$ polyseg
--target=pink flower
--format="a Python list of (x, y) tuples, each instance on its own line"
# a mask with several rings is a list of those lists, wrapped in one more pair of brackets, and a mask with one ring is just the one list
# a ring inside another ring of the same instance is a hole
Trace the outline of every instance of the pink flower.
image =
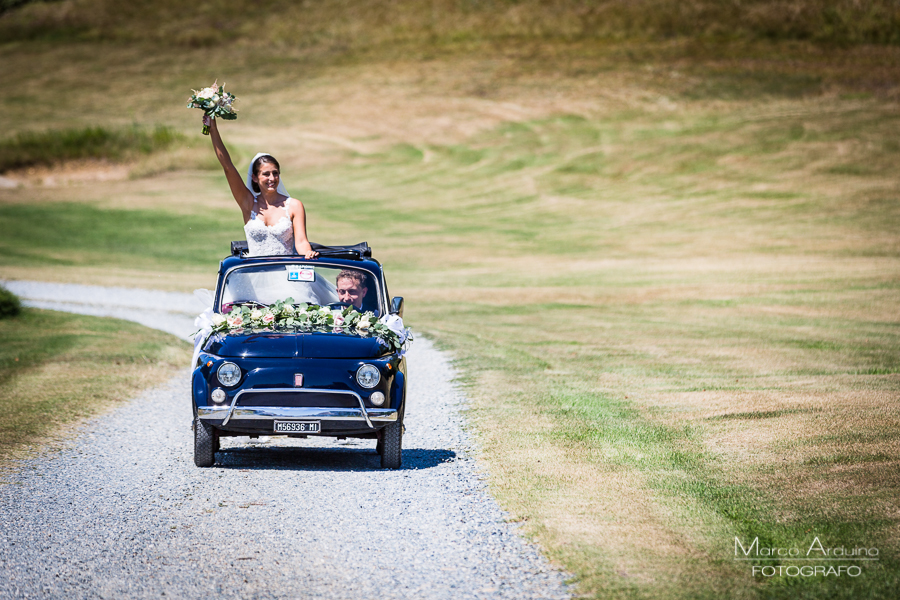
[(266, 324), (270, 324), (275, 320), (275, 316), (271, 313), (268, 313), (263, 316), (262, 321)]
[(227, 320), (229, 327), (235, 328), (243, 325), (244, 321), (241, 315), (237, 315), (229, 318)]

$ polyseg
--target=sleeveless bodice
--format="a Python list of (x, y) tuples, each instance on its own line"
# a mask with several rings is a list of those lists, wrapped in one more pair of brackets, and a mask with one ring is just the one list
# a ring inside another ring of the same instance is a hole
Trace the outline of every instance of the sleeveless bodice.
[(249, 219), (244, 228), (248, 244), (248, 256), (255, 256), (290, 255), (295, 253), (292, 222), (287, 215), (281, 218), (275, 225), (267, 226), (261, 219), (257, 218), (256, 201)]

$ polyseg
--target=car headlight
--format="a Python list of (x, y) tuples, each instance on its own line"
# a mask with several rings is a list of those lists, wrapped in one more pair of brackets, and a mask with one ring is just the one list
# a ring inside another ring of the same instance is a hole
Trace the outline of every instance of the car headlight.
[(229, 362), (225, 362), (217, 369), (217, 377), (221, 384), (227, 387), (235, 386), (241, 380), (241, 370), (236, 364)]
[(381, 377), (380, 372), (375, 366), (368, 364), (364, 364), (357, 370), (356, 377), (358, 383), (361, 387), (369, 389), (375, 387), (379, 382)]

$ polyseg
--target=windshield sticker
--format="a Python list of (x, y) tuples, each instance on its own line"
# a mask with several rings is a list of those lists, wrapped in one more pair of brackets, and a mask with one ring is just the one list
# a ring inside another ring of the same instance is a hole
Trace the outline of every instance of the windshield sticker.
[(313, 269), (296, 266), (296, 267), (288, 267), (288, 280), (292, 281), (311, 282), (315, 281), (315, 273)]

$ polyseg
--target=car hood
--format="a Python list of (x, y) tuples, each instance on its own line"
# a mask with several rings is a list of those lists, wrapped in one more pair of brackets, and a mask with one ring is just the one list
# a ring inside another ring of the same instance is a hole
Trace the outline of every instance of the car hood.
[(229, 334), (212, 336), (205, 346), (206, 351), (221, 357), (238, 358), (342, 358), (365, 359), (377, 358), (388, 353), (388, 349), (372, 337), (361, 337), (357, 334), (326, 332), (283, 333), (279, 332), (260, 332), (245, 334)]

